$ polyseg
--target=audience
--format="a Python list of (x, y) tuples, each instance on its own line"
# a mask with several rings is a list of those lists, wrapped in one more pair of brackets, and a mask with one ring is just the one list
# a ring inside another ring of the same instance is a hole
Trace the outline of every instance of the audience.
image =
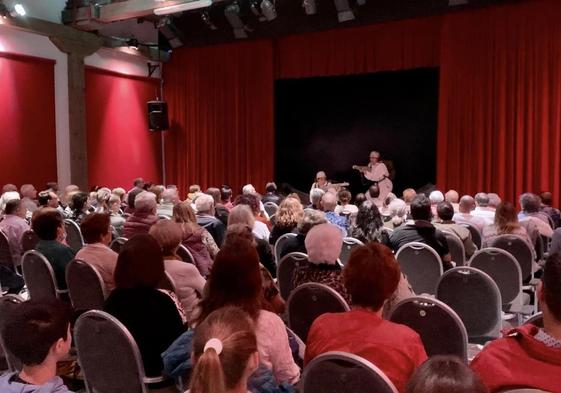
[(334, 212), (339, 215), (353, 217), (357, 215), (358, 209), (357, 205), (351, 204), (352, 195), (347, 189), (343, 189), (338, 192), (337, 196), (339, 203), (335, 208)]
[(482, 379), (491, 392), (497, 392), (517, 388), (531, 388), (551, 392), (558, 392), (561, 385), (561, 254), (557, 253), (549, 256), (546, 261), (542, 280), (539, 285), (537, 293), (540, 306), (543, 313), (543, 329), (531, 324), (523, 325), (506, 332), (504, 338), (490, 342), (472, 362), (471, 367)]
[(476, 207), (474, 198), (469, 195), (464, 195), (460, 200), (458, 209), (458, 213), (454, 214), (452, 220), (457, 223), (462, 224), (462, 223), (469, 224), (473, 226), (479, 230), (479, 232), (482, 232), (483, 228), (487, 223), (485, 219), (481, 217), (475, 216), (471, 213)]
[(39, 207), (47, 207), (56, 209), (59, 208), (59, 199), (57, 195), (53, 192), (51, 191), (41, 191), (38, 195), (38, 201)]
[(111, 229), (111, 223), (109, 214), (103, 213), (93, 213), (86, 217), (80, 226), (85, 245), (76, 255), (76, 259), (82, 260), (95, 268), (99, 273), (105, 285), (107, 292), (111, 292), (115, 288), (114, 273), (117, 262), (118, 254), (108, 247), (111, 241), (112, 236)]
[(327, 192), (322, 196), (321, 203), (321, 207), (324, 212), (326, 220), (332, 224), (340, 228), (345, 237), (347, 233), (348, 224), (346, 218), (339, 215), (334, 212), (335, 208), (337, 205), (337, 196), (331, 192)]
[(135, 187), (127, 194), (127, 205), (125, 211), (125, 213), (130, 214), (134, 213), (135, 209), (135, 202), (137, 195), (145, 191), (143, 189)]
[[(24, 233), (30, 229), (25, 219), (26, 211), (22, 201), (18, 199), (12, 199), (7, 202), (5, 208), (5, 215), (0, 224), (0, 236), (5, 235), (9, 248), (9, 255), (6, 253), (0, 265), (0, 282), (3, 289), (7, 289), (9, 293), (18, 294), (23, 288), (25, 283), (22, 276), (17, 273), (14, 266), (20, 265), (22, 253), (22, 238)], [(4, 252), (0, 251), (0, 254)]]
[(197, 219), (189, 203), (185, 201), (174, 206), (172, 220), (180, 225), (183, 234), (182, 243), (191, 253), (195, 261), (195, 265), (204, 277), (209, 276), (213, 261), (219, 249), (211, 234), (204, 228), (197, 224)]
[(448, 191), (447, 191), (445, 195), (445, 201), (448, 202), (453, 206), (454, 212), (458, 212), (459, 210), (459, 195), (457, 191), (452, 189)]
[(526, 221), (530, 221), (534, 223), (538, 229), (540, 235), (550, 237), (553, 235), (553, 230), (551, 225), (549, 216), (544, 212), (540, 211), (541, 205), (541, 199), (535, 194), (529, 193), (525, 193), (521, 195), (519, 200), (522, 210), (518, 215), (518, 219), (522, 222)]
[(432, 215), (431, 203), (425, 195), (419, 194), (410, 205), (411, 213), (414, 222), (403, 225), (394, 230), (389, 239), (389, 246), (396, 252), (403, 246), (411, 242), (418, 242), (427, 244), (435, 250), (441, 258), (444, 270), (452, 269), (451, 258), (446, 239), (443, 233), (434, 227), (435, 226), (431, 223)]
[(365, 243), (372, 241), (380, 242), (387, 245), (389, 241), (389, 237), (387, 232), (384, 227), (380, 213), (376, 205), (370, 201), (366, 201), (359, 207), (355, 223), (349, 228), (349, 236), (357, 239)]
[(89, 213), (89, 210), (91, 206), (88, 199), (88, 194), (84, 192), (78, 192), (72, 195), (70, 206), (71, 212), (70, 218), (75, 221), (79, 226), (81, 223)]
[(556, 208), (552, 207), (552, 192), (542, 192), (540, 195), (541, 205), (540, 207), (541, 211), (548, 215), (551, 220), (553, 224), (553, 230), (561, 226), (561, 212)]
[(303, 215), (302, 219), (297, 226), (296, 236), (290, 238), (285, 241), (282, 248), (278, 251), (281, 258), (287, 254), (293, 252), (298, 252), (307, 253), (305, 242), (305, 238), (310, 229), (311, 229), (316, 225), (327, 223), (323, 212), (311, 209), (305, 209)]
[[(254, 240), (259, 257), (260, 263), (265, 266), (272, 276), (276, 278), (276, 266), (270, 245), (266, 240), (262, 239), (256, 235), (254, 230), (252, 230)], [(238, 204), (230, 212), (228, 223), (228, 228), (234, 225), (243, 225), (254, 229), (255, 221), (254, 216), (248, 205)]]
[(33, 213), (37, 209), (38, 205), (36, 200), (37, 196), (37, 191), (32, 184), (25, 184), (21, 186), (20, 191), (22, 198), (22, 202), (25, 208), (28, 212)]
[(256, 192), (255, 188), (252, 184), (248, 184), (242, 187), (242, 195), (251, 195), (256, 196), (259, 207), (259, 213), (256, 215), (261, 215), (264, 219), (269, 220), (269, 216), (267, 212), (265, 211), (263, 203), (261, 202), (261, 198), (259, 194)]
[(151, 226), (159, 220), (156, 214), (157, 206), (155, 194), (147, 191), (142, 191), (135, 196), (134, 203), (134, 213), (125, 221), (123, 229), (123, 236), (128, 239), (129, 239), (136, 235), (148, 233)]
[(435, 216), (437, 215), (437, 205), (442, 202), (444, 201), (444, 196), (442, 192), (437, 190), (430, 192), (429, 198), (431, 206), (432, 215)]
[(495, 212), (496, 208), (490, 207), (489, 204), (489, 197), (487, 193), (481, 192), (475, 195), (475, 201), (476, 205), (475, 209), (470, 213), (474, 216), (479, 217), (485, 220), (487, 224), (492, 224), (494, 220)]
[(490, 247), (494, 239), (499, 236), (505, 234), (516, 235), (527, 241), (530, 246), (533, 244), (525, 228), (519, 223), (514, 206), (509, 202), (501, 202), (496, 210), (496, 213), (494, 217), (494, 224), (485, 226), (482, 232), (482, 247)]
[(8, 372), (0, 376), (0, 393), (72, 393), (64, 384), (61, 378), (57, 376), (57, 362), (66, 358), (71, 347), (72, 337), (70, 329), (69, 314), (62, 303), (40, 303), (33, 301), (29, 301), (15, 305), (5, 320), (2, 330), (3, 343), (12, 354), (24, 364), (20, 372)]
[(36, 250), (45, 256), (53, 268), (57, 284), (58, 289), (63, 290), (67, 288), (65, 275), (66, 267), (71, 260), (75, 258), (75, 252), (65, 244), (66, 234), (63, 218), (60, 212), (55, 209), (45, 207), (34, 214), (32, 221), (32, 228), (36, 235), (40, 239), (36, 246)]
[(405, 393), (488, 393), (488, 389), (481, 381), (478, 377), (466, 364), (456, 357), (452, 356), (433, 356), (419, 367), (413, 374), (406, 387)]
[(110, 213), (110, 199), (112, 195), (110, 188), (102, 187), (96, 191), (96, 202), (95, 213)]
[(116, 288), (112, 291), (105, 303), (105, 310), (121, 321), (132, 335), (138, 345), (143, 362), (146, 375), (150, 377), (160, 376), (163, 368), (162, 360), (160, 355), (185, 329), (180, 315), (172, 298), (156, 288), (164, 278), (164, 261), (160, 247), (155, 239), (147, 234), (138, 234), (125, 243), (118, 257), (114, 276)]
[(219, 189), (214, 187), (210, 187), (204, 192), (208, 195), (212, 196), (214, 200), (215, 212), (215, 217), (219, 219), (223, 224), (228, 225), (228, 216), (231, 209), (227, 209), (221, 202), (221, 194)]
[(229, 186), (225, 185), (222, 185), (220, 189), (220, 196), (221, 202), (229, 212), (233, 207), (233, 203), (231, 202), (232, 194), (232, 190)]
[(438, 230), (450, 232), (457, 236), (463, 243), (466, 258), (469, 259), (474, 254), (477, 249), (476, 245), (473, 242), (469, 229), (457, 224), (453, 221), (454, 209), (450, 202), (445, 201), (437, 205), (437, 212), (439, 221), (434, 223), (434, 225)]
[(247, 205), (250, 209), (255, 219), (255, 223), (253, 227), (253, 231), (256, 237), (263, 240), (268, 241), (270, 236), (270, 232), (269, 227), (270, 223), (269, 220), (262, 216), (259, 206), (259, 199), (255, 194), (251, 193), (249, 194), (244, 194), (240, 195), (236, 198), (234, 202), (234, 206), (243, 205)]
[(279, 237), (287, 233), (291, 233), (296, 229), (304, 214), (304, 210), (300, 201), (291, 197), (286, 197), (280, 204), (275, 216), (275, 223), (271, 231), (269, 238), (269, 242), (272, 246), (275, 244)]
[(6, 203), (10, 200), (16, 199), (20, 199), (20, 195), (17, 190), (16, 186), (12, 184), (6, 184), (3, 188), (3, 192), (1, 196), (0, 197), (0, 212), (4, 211)]
[(168, 188), (162, 192), (161, 199), (161, 203), (158, 204), (157, 209), (157, 214), (166, 216), (171, 217), (173, 214), (173, 208), (176, 204), (180, 202), (178, 193), (176, 189)]
[(190, 379), (190, 393), (209, 393), (246, 392), (249, 378), (259, 366), (259, 357), (257, 340), (254, 324), (249, 315), (239, 308), (233, 307), (225, 307), (212, 312), (196, 329), (193, 339), (192, 356), (195, 366)]
[(321, 201), (325, 192), (325, 191), (320, 188), (312, 188), (309, 195), (310, 200), (310, 204), (306, 207), (312, 209), (317, 210), (321, 210)]
[(212, 236), (216, 244), (221, 247), (224, 241), (226, 230), (226, 225), (219, 220), (215, 216), (214, 200), (212, 196), (204, 194), (200, 194), (195, 201), (196, 212), (197, 210), (196, 216), (197, 224), (205, 228)]
[(182, 230), (180, 224), (167, 220), (161, 220), (152, 226), (149, 233), (155, 238), (161, 248), (164, 259), (165, 270), (169, 275), (173, 281), (177, 296), (182, 305), (189, 322), (195, 320), (196, 316), (195, 311), (203, 294), (204, 287), (206, 282), (194, 264), (186, 263), (177, 255), (177, 250), (181, 243), (182, 239)]
[(344, 351), (358, 355), (368, 360), (381, 369), (395, 385), (400, 392), (404, 392), (405, 384), (416, 368), (428, 358), (419, 335), (406, 326), (393, 323), (382, 319), (382, 308), (385, 302), (396, 290), (401, 276), (399, 266), (390, 250), (381, 244), (370, 243), (353, 251), (343, 273), (344, 286), (352, 299), (352, 310), (344, 313), (329, 313), (322, 315), (315, 320), (308, 335), (305, 359), (306, 364), (319, 355), (329, 351)]
[(274, 182), (270, 182), (266, 184), (265, 191), (266, 191), (265, 195), (261, 198), (261, 202), (264, 203), (270, 202), (274, 203), (279, 206), (283, 199), (283, 198), (277, 191), (277, 186)]
[(307, 282), (315, 282), (327, 285), (342, 295), (349, 304), (350, 298), (346, 291), (342, 281), (342, 270), (338, 262), (338, 258), (340, 254), (342, 245), (342, 236), (340, 230), (335, 226), (328, 223), (313, 226), (308, 233), (305, 239), (305, 244), (308, 254), (308, 264), (293, 270), (292, 287), (295, 288)]
[(124, 226), (126, 220), (121, 214), (121, 207), (122, 201), (119, 195), (115, 194), (111, 194), (109, 201), (109, 209), (111, 226), (113, 227), (117, 235), (121, 236)]

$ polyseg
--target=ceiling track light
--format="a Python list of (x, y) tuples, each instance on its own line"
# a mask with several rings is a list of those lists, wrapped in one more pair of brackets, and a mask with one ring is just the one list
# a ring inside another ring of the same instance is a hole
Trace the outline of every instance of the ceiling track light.
[(271, 21), (277, 18), (277, 14), (276, 9), (274, 2), (276, 0), (262, 0), (260, 7), (263, 15), (267, 21)]
[(4, 19), (8, 19), (11, 16), (9, 11), (5, 4), (1, 2), (0, 3), (0, 18)]
[(348, 0), (334, 0), (334, 3), (338, 13), (338, 21), (341, 23), (353, 20), (355, 19), (355, 17), (354, 13), (351, 8)]
[(234, 2), (226, 7), (224, 10), (224, 14), (226, 18), (232, 27), (235, 38), (239, 39), (248, 38), (247, 31), (251, 31), (244, 23), (240, 16), (240, 8), (237, 2)]
[(127, 46), (132, 49), (138, 50), (140, 45), (139, 40), (134, 37), (130, 37), (126, 42)]
[(183, 12), (202, 8), (206, 8), (212, 6), (212, 0), (197, 0), (170, 6), (162, 7), (154, 9), (154, 15), (165, 15)]
[(356, 2), (358, 6), (362, 6), (366, 4), (366, 0), (356, 0)]
[(315, 15), (317, 12), (317, 5), (316, 0), (303, 0), (302, 5), (302, 6), (304, 9), (306, 15)]
[(201, 13), (201, 20), (212, 30), (218, 30), (217, 26), (213, 23), (208, 12), (209, 11), (204, 11), (202, 12)]

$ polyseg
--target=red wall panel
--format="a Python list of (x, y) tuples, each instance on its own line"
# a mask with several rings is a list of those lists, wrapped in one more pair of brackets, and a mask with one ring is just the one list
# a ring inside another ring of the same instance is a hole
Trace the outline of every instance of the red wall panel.
[(38, 189), (43, 187), (46, 182), (56, 180), (57, 176), (55, 108), (54, 61), (32, 57), (0, 53), (0, 159), (0, 185), (7, 183), (14, 183), (18, 186), (25, 183), (33, 183)]
[(153, 182), (161, 182), (161, 154), (160, 133), (149, 132), (146, 111), (146, 102), (153, 99), (159, 88), (159, 81), (155, 79), (133, 77), (89, 67), (86, 70), (86, 99), (88, 146), (89, 178), (90, 185), (101, 185), (111, 187), (121, 186), (127, 188), (132, 184), (133, 179), (139, 176)]

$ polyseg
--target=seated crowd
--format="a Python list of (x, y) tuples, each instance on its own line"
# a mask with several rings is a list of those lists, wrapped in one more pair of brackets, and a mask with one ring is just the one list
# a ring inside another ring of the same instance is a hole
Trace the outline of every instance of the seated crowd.
[[(459, 196), (455, 190), (417, 195), (413, 189), (405, 189), (401, 199), (392, 194), (380, 205), (368, 193), (352, 196), (348, 190), (312, 188), (308, 206), (296, 194), (280, 195), (274, 182), (266, 184), (264, 196), (247, 184), (236, 197), (228, 185), (203, 191), (194, 184), (183, 202), (177, 188), (149, 184), (139, 177), (130, 191), (97, 187), (88, 194), (72, 184), (61, 191), (54, 182), (38, 193), (33, 185), (5, 185), (0, 196), (0, 228), (10, 252), (1, 254), (0, 279), (3, 291), (26, 296), (25, 283), (20, 273), (26, 233), (37, 237), (33, 248), (44, 256), (53, 269), (57, 289), (67, 290), (66, 268), (73, 259), (82, 260), (98, 272), (106, 294), (103, 310), (118, 319), (130, 332), (139, 349), (146, 376), (171, 378), (148, 388), (154, 391), (178, 392), (172, 378), (182, 381), (189, 392), (296, 392), (307, 366), (318, 356), (334, 350), (358, 355), (378, 367), (401, 392), (495, 392), (518, 388), (532, 388), (561, 393), (561, 227), (561, 213), (551, 205), (551, 193), (520, 195), (520, 211), (493, 193)], [(491, 246), (498, 236), (510, 233), (527, 242), (542, 270), (535, 297), (543, 314), (543, 328), (528, 323), (504, 331), (504, 337), (490, 342), (468, 365), (454, 356), (428, 356), (419, 334), (410, 328), (387, 320), (396, 303), (415, 295), (394, 254), (407, 243), (420, 242), (430, 246), (441, 258), (443, 271), (456, 266), (446, 236), (453, 236), (464, 245), (466, 261), (479, 249), (473, 234), (478, 232), (482, 247)], [(23, 363), (21, 370), (0, 375), (0, 392), (70, 392), (58, 375), (57, 362), (68, 358), (72, 340), (72, 316), (85, 310), (71, 310), (69, 300), (63, 297), (57, 302), (24, 301), (0, 319), (0, 344)], [(298, 339), (283, 321), (286, 308), (276, 279), (279, 262), (293, 251), (307, 254), (307, 262), (294, 270), (290, 282), (292, 289), (309, 282), (324, 284), (341, 294), (351, 311), (321, 314), (312, 324), (306, 340), (303, 359), (298, 354)], [(68, 245), (65, 220), (73, 220), (79, 227), (85, 246), (75, 250)], [(353, 250), (343, 266), (339, 259), (345, 236), (363, 242)], [(111, 248), (116, 238), (124, 238), (118, 253)], [(544, 243), (551, 243), (548, 256), (544, 257)], [(273, 214), (266, 213), (271, 204), (277, 205)], [(184, 262), (186, 253), (192, 263)]]

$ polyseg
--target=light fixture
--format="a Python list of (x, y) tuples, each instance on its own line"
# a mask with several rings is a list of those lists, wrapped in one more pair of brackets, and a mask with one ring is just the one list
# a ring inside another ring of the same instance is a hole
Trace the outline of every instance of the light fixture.
[(14, 7), (14, 11), (15, 11), (17, 15), (21, 16), (25, 16), (26, 15), (26, 11), (23, 5), (19, 3), (16, 3)]
[(212, 0), (196, 0), (185, 3), (169, 6), (154, 9), (154, 15), (166, 15), (171, 14), (197, 9), (204, 8), (212, 6)]
[(362, 6), (366, 4), (366, 0), (356, 0), (357, 5)]
[(306, 14), (309, 15), (313, 15), (317, 13), (317, 5), (316, 0), (303, 0), (302, 7), (303, 7)]
[(5, 5), (5, 4), (0, 1), (0, 18), (4, 19), (8, 19), (10, 17), (10, 13), (8, 9)]
[(225, 7), (224, 13), (226, 18), (232, 27), (235, 38), (240, 39), (249, 37), (246, 32), (247, 28), (240, 16), (240, 8), (237, 2), (235, 2)]
[(212, 30), (216, 30), (218, 29), (216, 25), (214, 24), (210, 18), (208, 11), (204, 11), (202, 12), (201, 13), (201, 18), (204, 23)]
[(353, 20), (355, 19), (355, 15), (350, 7), (349, 2), (348, 0), (334, 0), (334, 3), (338, 13), (338, 20), (340, 23)]
[(132, 49), (138, 50), (140, 45), (138, 39), (134, 38), (136, 37), (132, 37), (126, 41), (127, 46)]
[(277, 18), (277, 14), (275, 6), (274, 1), (269, 0), (263, 0), (261, 3), (260, 7), (263, 14), (263, 15), (267, 21), (271, 21)]

